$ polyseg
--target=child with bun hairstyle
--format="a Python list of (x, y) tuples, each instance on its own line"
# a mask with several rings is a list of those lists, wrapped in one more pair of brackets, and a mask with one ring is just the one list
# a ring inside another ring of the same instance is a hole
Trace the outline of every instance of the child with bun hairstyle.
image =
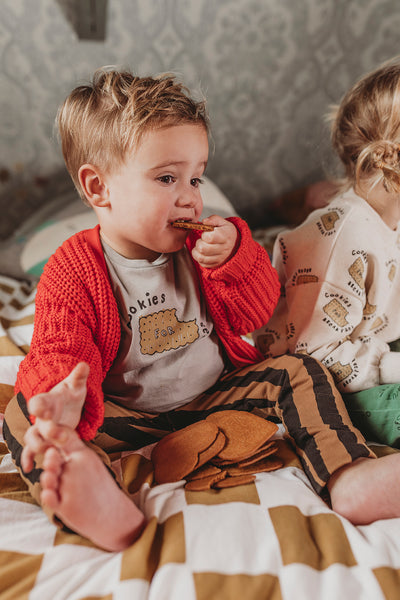
[(273, 261), (279, 275), (283, 291), (273, 318), (255, 334), (258, 348), (267, 356), (301, 352), (318, 359), (330, 369), (341, 392), (352, 420), (368, 439), (400, 448), (400, 354), (397, 340), (400, 336), (400, 60), (396, 58), (360, 79), (346, 94), (330, 116), (333, 147), (345, 169), (340, 191), (328, 206), (315, 211), (298, 227), (279, 235), (274, 248)]

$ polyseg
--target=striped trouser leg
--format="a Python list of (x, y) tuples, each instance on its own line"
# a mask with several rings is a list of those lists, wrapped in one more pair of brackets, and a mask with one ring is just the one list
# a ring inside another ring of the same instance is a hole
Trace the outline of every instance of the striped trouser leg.
[[(361, 434), (352, 425), (341, 397), (335, 386), (329, 371), (318, 362), (305, 355), (284, 355), (228, 373), (213, 386), (194, 400), (179, 409), (162, 413), (148, 413), (130, 410), (105, 400), (105, 421), (90, 445), (98, 452), (107, 466), (109, 462), (108, 454), (123, 450), (136, 449), (155, 442), (169, 432), (174, 431), (205, 418), (209, 413), (224, 409), (230, 409), (254, 412), (269, 419), (282, 422), (291, 441), (315, 490), (319, 493), (323, 491), (331, 475), (341, 467), (361, 457), (374, 457)], [(9, 403), (6, 411), (4, 427), (4, 436), (15, 463), (20, 470), (20, 456), (23, 445), (23, 435), (30, 425), (24, 397), (20, 394)], [(38, 478), (41, 471), (39, 462), (31, 473), (21, 473), (35, 499), (39, 498), (39, 487)], [(183, 385), (190, 385), (190, 375)]]
[[(130, 411), (106, 402), (106, 416), (95, 442), (102, 446), (117, 450), (123, 445), (134, 449), (154, 442), (167, 433), (179, 429), (204, 418), (212, 412), (224, 409), (242, 410), (256, 413), (272, 420), (282, 422), (290, 439), (315, 490), (321, 494), (331, 475), (341, 467), (361, 457), (374, 457), (360, 432), (353, 426), (341, 397), (328, 370), (321, 364), (307, 355), (300, 354), (283, 356), (267, 359), (260, 363), (229, 373), (203, 394), (179, 409), (158, 414), (149, 414)], [(183, 384), (190, 385), (190, 374)]]
[(199, 410), (204, 418), (210, 411), (225, 408), (240, 410), (253, 411), (272, 420), (279, 419), (285, 427), (286, 435), (290, 438), (314, 489), (320, 494), (324, 491), (326, 484), (333, 473), (343, 466), (361, 457), (375, 457), (361, 434), (352, 424), (341, 396), (334, 384), (331, 374), (321, 363), (305, 354), (279, 356), (240, 370), (230, 374), (201, 396), (178, 412), (178, 416), (182, 413)]
[(8, 404), (5, 411), (5, 418), (3, 424), (3, 436), (12, 458), (31, 494), (36, 501), (40, 504), (40, 492), (39, 479), (41, 472), (41, 457), (39, 457), (32, 472), (27, 473), (23, 471), (20, 463), (21, 455), (24, 443), (24, 437), (25, 433), (30, 426), (29, 415), (27, 409), (25, 400), (21, 393), (11, 399)]

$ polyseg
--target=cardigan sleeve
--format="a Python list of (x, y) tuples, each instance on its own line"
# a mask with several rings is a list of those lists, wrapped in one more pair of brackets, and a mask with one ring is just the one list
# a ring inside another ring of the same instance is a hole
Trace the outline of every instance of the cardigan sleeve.
[[(207, 297), (211, 298), (214, 320), (217, 304), (220, 309), (218, 319), (226, 318), (232, 331), (237, 335), (244, 335), (251, 332), (267, 322), (270, 318), (278, 301), (280, 288), (278, 276), (270, 261), (268, 254), (252, 237), (251, 232), (245, 221), (237, 217), (228, 218), (238, 229), (239, 241), (237, 251), (228, 261), (221, 266), (214, 269), (206, 268), (196, 264)], [(199, 234), (192, 235), (188, 244), (190, 250), (194, 246)]]
[[(77, 428), (79, 435), (86, 440), (92, 439), (103, 420), (104, 410), (102, 383), (119, 342), (118, 333), (106, 322), (102, 327), (95, 296), (102, 297), (104, 303), (109, 304), (112, 300), (112, 293), (108, 298), (107, 283), (100, 270), (92, 272), (87, 267), (80, 271), (72, 254), (61, 248), (50, 260), (46, 267), (39, 283), (36, 297), (34, 330), (29, 353), (21, 363), (17, 378), (16, 392), (21, 392), (28, 402), (33, 395), (50, 390), (67, 376), (78, 362), (82, 361), (89, 364), (90, 370), (87, 385), (87, 395), (80, 422)], [(108, 331), (107, 346), (102, 346), (101, 341), (103, 337), (101, 327)], [(96, 286), (92, 283), (96, 272)]]

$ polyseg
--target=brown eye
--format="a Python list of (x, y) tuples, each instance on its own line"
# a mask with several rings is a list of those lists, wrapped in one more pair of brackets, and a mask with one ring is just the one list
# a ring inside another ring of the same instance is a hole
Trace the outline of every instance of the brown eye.
[(163, 183), (168, 184), (173, 183), (177, 180), (172, 176), (170, 175), (166, 175), (158, 178), (158, 180), (162, 182)]

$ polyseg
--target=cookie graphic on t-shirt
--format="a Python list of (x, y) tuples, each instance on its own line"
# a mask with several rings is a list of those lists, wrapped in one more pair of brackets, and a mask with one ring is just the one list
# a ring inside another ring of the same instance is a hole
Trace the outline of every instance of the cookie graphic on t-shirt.
[(257, 339), (257, 346), (260, 351), (262, 354), (267, 355), (272, 344), (274, 343), (275, 339), (273, 334), (271, 333), (265, 333), (263, 334), (258, 336)]
[(176, 316), (176, 309), (168, 309), (139, 318), (140, 346), (142, 354), (149, 355), (183, 347), (199, 338), (199, 330), (195, 320), (184, 322), (178, 320)]
[(346, 318), (348, 312), (344, 305), (340, 303), (338, 299), (334, 298), (327, 304), (323, 308), (324, 312), (329, 316), (331, 320), (335, 322), (339, 327), (343, 327), (349, 324)]
[(376, 305), (374, 305), (370, 304), (368, 300), (367, 300), (363, 310), (363, 314), (366, 316), (368, 316), (373, 315), (376, 310)]
[(335, 211), (329, 211), (321, 216), (321, 221), (325, 230), (330, 231), (334, 228), (336, 221), (340, 218), (339, 214)]
[(311, 283), (317, 283), (319, 280), (318, 276), (310, 274), (302, 274), (297, 276), (296, 281), (296, 285), (299, 285)]
[(364, 273), (365, 267), (362, 260), (359, 256), (352, 264), (349, 268), (348, 271), (352, 278), (356, 283), (360, 289), (365, 289), (364, 277)]
[(396, 266), (393, 264), (391, 264), (388, 275), (389, 280), (392, 281), (394, 280), (396, 272)]
[(384, 322), (382, 318), (381, 317), (377, 317), (372, 324), (370, 328), (370, 330), (372, 330), (377, 329), (377, 328), (382, 326)]
[(339, 361), (329, 367), (330, 371), (334, 374), (335, 380), (339, 382), (342, 381), (352, 374), (353, 370), (350, 364), (344, 364), (344, 365)]

